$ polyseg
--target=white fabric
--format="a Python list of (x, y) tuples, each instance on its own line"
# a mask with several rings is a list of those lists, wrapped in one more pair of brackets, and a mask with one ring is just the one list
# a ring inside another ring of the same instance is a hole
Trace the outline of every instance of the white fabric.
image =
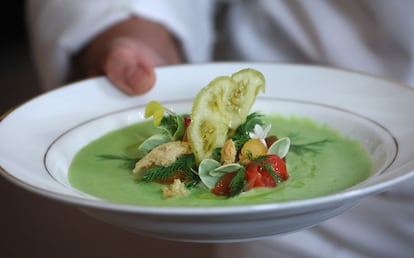
[(43, 88), (48, 89), (62, 85), (68, 80), (71, 56), (78, 51), (95, 36), (115, 23), (123, 20), (133, 15), (148, 17), (169, 27), (182, 41), (184, 51), (191, 62), (211, 59), (211, 52), (213, 36), (213, 31), (210, 23), (212, 12), (212, 1), (206, 0), (199, 0), (195, 1), (181, 0), (168, 1), (162, 0), (119, 0), (115, 1), (109, 0), (30, 0), (27, 6), (28, 25), (33, 49), (35, 62)]
[(361, 257), (384, 258), (390, 257), (397, 258), (413, 257), (414, 251), (414, 225), (413, 221), (414, 207), (412, 198), (390, 198), (381, 194), (364, 200), (358, 206), (339, 216), (309, 229), (289, 234), (251, 242), (230, 244), (222, 244), (217, 246), (217, 257), (232, 257), (261, 258), (270, 257), (295, 258), (299, 257), (316, 258), (357, 258)]
[(243, 60), (259, 60), (324, 64), (337, 67), (360, 70), (381, 75), (402, 81), (414, 85), (414, 19), (410, 13), (414, 8), (414, 2), (409, 0), (390, 1), (384, 0), (344, 1), (312, 0), (314, 1), (294, 0), (285, 1), (263, 0), (247, 1), (233, 1), (235, 7), (230, 9), (230, 27), (228, 40), (233, 44), (236, 52), (231, 58), (239, 58)]
[[(71, 55), (87, 43), (92, 37), (112, 24), (131, 15), (141, 15), (164, 24), (177, 35), (190, 62), (210, 61), (213, 55), (214, 40), (220, 41), (219, 58), (235, 60), (317, 63), (343, 68), (360, 70), (384, 76), (414, 85), (414, 1), (408, 0), (391, 1), (387, 0), (332, 1), (324, 0), (279, 0), (231, 1), (226, 22), (228, 29), (222, 23), (218, 28), (226, 34), (214, 35), (212, 18), (214, 1), (186, 0), (119, 0), (115, 1), (93, 0), (38, 0), (29, 2), (29, 21), (37, 66), (45, 87), (50, 88), (62, 85), (67, 77)], [(291, 234), (258, 241), (235, 244), (217, 244), (217, 257), (411, 257), (414, 253), (414, 180), (410, 180), (387, 192), (364, 200), (359, 206), (344, 214), (312, 228)], [(224, 49), (222, 43), (231, 46)]]

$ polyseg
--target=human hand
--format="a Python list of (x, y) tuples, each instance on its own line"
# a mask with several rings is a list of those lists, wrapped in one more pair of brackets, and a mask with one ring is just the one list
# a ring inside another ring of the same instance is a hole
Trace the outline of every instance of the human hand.
[(83, 61), (83, 72), (85, 77), (89, 77), (101, 75), (106, 75), (111, 82), (118, 88), (128, 94), (133, 95), (142, 94), (150, 90), (153, 86), (155, 82), (155, 76), (154, 67), (164, 65), (179, 63), (182, 59), (177, 43), (172, 36), (165, 28), (158, 24), (139, 18), (134, 17), (110, 28), (99, 35), (89, 43), (81, 53)]
[(104, 74), (117, 87), (128, 94), (132, 95), (145, 93), (151, 89), (155, 82), (155, 78), (154, 67), (157, 66), (167, 64), (167, 61), (162, 58), (152, 49), (142, 42), (141, 41), (129, 38), (120, 38), (114, 40), (108, 44), (106, 51), (98, 66), (90, 66), (86, 74), (88, 77), (100, 75)]

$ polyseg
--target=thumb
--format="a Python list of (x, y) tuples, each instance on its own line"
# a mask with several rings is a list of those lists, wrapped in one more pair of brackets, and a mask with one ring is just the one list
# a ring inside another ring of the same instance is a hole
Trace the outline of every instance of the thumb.
[(155, 75), (154, 66), (164, 64), (163, 60), (150, 48), (144, 44), (130, 40), (121, 40), (123, 41), (118, 41), (111, 45), (104, 61), (104, 72), (112, 83), (121, 90), (128, 94), (133, 95), (142, 94), (150, 90), (154, 86), (156, 78)]

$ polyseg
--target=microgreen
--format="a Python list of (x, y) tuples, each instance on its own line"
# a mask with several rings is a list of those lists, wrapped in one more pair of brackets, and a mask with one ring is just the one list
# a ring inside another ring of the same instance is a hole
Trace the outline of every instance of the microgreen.
[(234, 142), (237, 149), (240, 149), (243, 145), (246, 142), (251, 138), (249, 134), (254, 131), (255, 126), (258, 125), (262, 126), (264, 123), (263, 118), (263, 114), (257, 112), (253, 112), (247, 116), (246, 121), (237, 128), (235, 133), (231, 138)]
[(175, 162), (170, 165), (166, 167), (162, 166), (155, 166), (147, 170), (145, 174), (139, 181), (142, 182), (149, 182), (159, 180), (165, 180), (174, 175), (178, 171), (183, 172), (186, 178), (189, 182), (196, 181), (200, 181), (194, 175), (193, 171), (195, 164), (194, 154), (188, 154), (177, 158)]
[(332, 141), (329, 139), (321, 139), (323, 140), (319, 140), (305, 143), (294, 143), (292, 142), (290, 146), (290, 151), (298, 155), (303, 155), (306, 153), (312, 153), (316, 154), (320, 153), (323, 149), (324, 145)]
[(266, 171), (272, 176), (275, 181), (275, 182), (279, 183), (283, 181), (282, 177), (277, 173), (276, 172), (270, 164), (263, 162), (262, 164)]
[(232, 180), (230, 184), (230, 190), (229, 197), (232, 197), (240, 194), (245, 188), (247, 184), (246, 179), (246, 174), (245, 172), (246, 170), (244, 166), (241, 166), (234, 178)]
[(130, 158), (126, 156), (121, 155), (103, 154), (101, 155), (97, 155), (97, 157), (101, 160), (116, 160), (121, 161), (123, 162), (121, 166), (123, 168), (131, 170), (133, 169), (137, 161), (137, 158)]
[(214, 188), (218, 180), (227, 173), (230, 173), (238, 170), (243, 166), (237, 163), (234, 163), (223, 165), (219, 162), (213, 159), (204, 159), (200, 164), (198, 170), (201, 181), (210, 189)]
[(290, 149), (291, 143), (291, 141), (289, 137), (284, 137), (279, 139), (270, 146), (268, 150), (268, 154), (275, 154), (279, 156), (280, 158), (284, 158), (288, 153)]
[[(147, 105), (145, 113), (146, 118), (153, 116), (154, 126), (161, 130), (161, 134), (156, 134), (143, 141), (137, 149), (147, 152), (160, 145), (166, 143), (170, 141), (179, 140), (183, 137), (185, 130), (185, 115), (179, 115), (161, 105), (159, 102), (153, 101)], [(168, 115), (164, 115), (165, 112)]]

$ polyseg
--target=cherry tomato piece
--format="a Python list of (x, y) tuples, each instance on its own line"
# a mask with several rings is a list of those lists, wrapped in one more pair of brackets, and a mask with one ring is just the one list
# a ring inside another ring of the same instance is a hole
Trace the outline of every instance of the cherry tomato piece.
[(259, 164), (250, 162), (248, 165), (246, 171), (246, 181), (247, 183), (245, 191), (247, 191), (251, 189), (257, 185), (255, 185), (257, 180), (257, 179), (259, 176)]
[(266, 163), (272, 166), (272, 167), (275, 172), (276, 173), (280, 175), (283, 180), (287, 180), (289, 176), (287, 171), (286, 164), (284, 160), (278, 156), (274, 154), (268, 154), (266, 159), (263, 161)]
[(228, 173), (222, 176), (217, 182), (215, 186), (211, 191), (213, 194), (221, 196), (229, 196), (230, 194), (230, 186), (232, 179), (236, 176), (237, 172), (237, 171), (229, 173)]
[(269, 187), (271, 188), (276, 186), (277, 184), (277, 183), (271, 175), (266, 171), (263, 170), (259, 173), (260, 177), (259, 176), (261, 187)]
[(277, 183), (271, 175), (263, 168), (262, 164), (253, 162), (252, 162), (248, 164), (246, 171), (246, 179), (247, 183), (245, 191), (247, 191), (253, 188), (254, 187), (274, 187), (278, 184)]

